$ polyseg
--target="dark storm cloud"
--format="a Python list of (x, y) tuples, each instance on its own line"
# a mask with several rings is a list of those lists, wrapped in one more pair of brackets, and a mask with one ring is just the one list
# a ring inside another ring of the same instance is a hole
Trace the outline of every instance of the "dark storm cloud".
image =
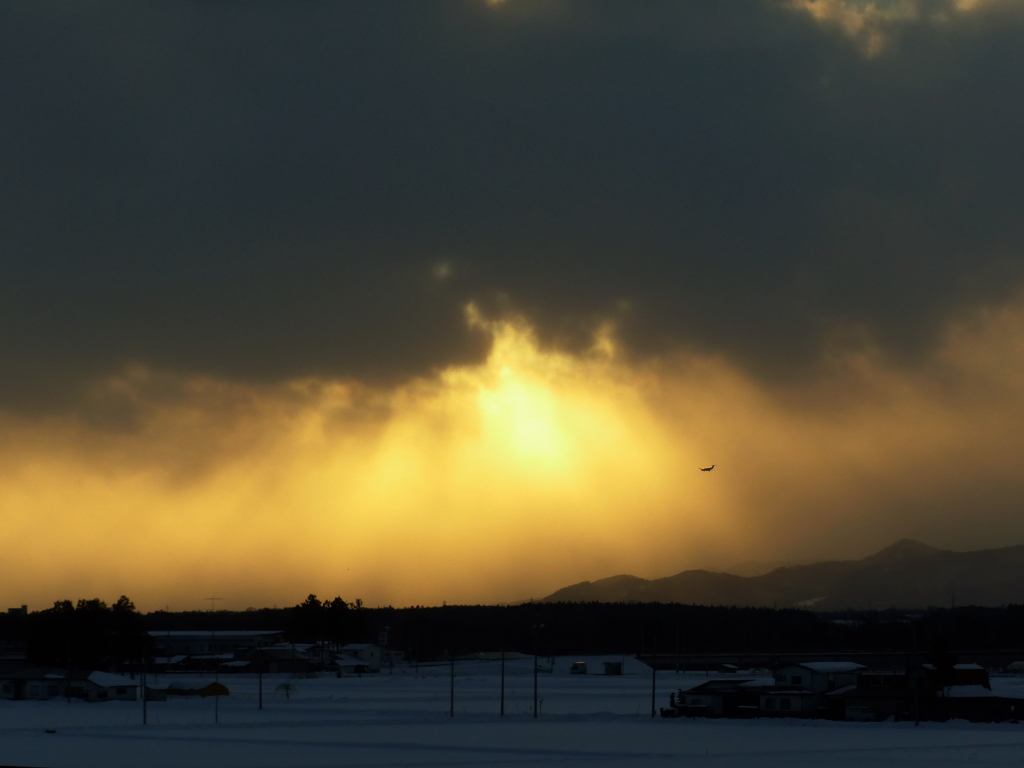
[[(49, 405), (70, 394), (81, 381), (130, 362), (262, 381), (313, 373), (398, 378), (482, 355), (485, 342), (462, 321), (465, 302), (525, 312), (548, 338), (572, 345), (600, 317), (615, 317), (631, 350), (644, 355), (682, 346), (723, 353), (766, 377), (805, 369), (835, 326), (860, 326), (902, 356), (926, 348), (939, 324), (957, 309), (1003, 298), (1020, 283), (1024, 168), (1024, 22), (1014, 6), (1002, 3), (960, 14), (944, 3), (921, 4), (928, 13), (888, 24), (884, 47), (873, 57), (841, 30), (779, 3), (510, 0), (502, 4), (413, 0), (364, 3), (64, 3), (22, 1), (0, 9), (0, 133), (5, 149), (0, 158), (0, 396), (6, 404)], [(432, 266), (449, 263), (451, 276), (438, 281)]]

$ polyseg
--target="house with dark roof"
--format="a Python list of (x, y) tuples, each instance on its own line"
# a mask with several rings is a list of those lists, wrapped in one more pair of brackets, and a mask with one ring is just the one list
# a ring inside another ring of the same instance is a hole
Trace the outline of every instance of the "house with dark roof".
[(999, 686), (987, 685), (967, 684), (946, 686), (936, 690), (931, 703), (930, 719), (941, 721), (952, 719), (960, 719), (975, 722), (1000, 722), (1024, 718), (1024, 700), (1018, 688), (1002, 690)]
[(676, 715), (736, 718), (754, 717), (758, 714), (760, 694), (771, 687), (773, 680), (769, 678), (735, 676), (715, 678), (678, 692), (676, 696)]
[(306, 673), (315, 670), (308, 649), (309, 645), (283, 644), (255, 648), (245, 654), (244, 660), (249, 662), (248, 671), (267, 673)]
[(996, 722), (1024, 718), (1024, 699), (1016, 687), (993, 685), (986, 669), (976, 664), (955, 664), (940, 670), (930, 663), (902, 671), (885, 671), (865, 670), (857, 674), (856, 684), (830, 693), (845, 719), (881, 719), (943, 721), (951, 719), (961, 719), (977, 722)]
[(923, 674), (913, 675), (904, 670), (864, 670), (859, 672), (854, 684), (833, 690), (828, 695), (837, 719), (858, 720), (882, 720), (886, 719), (907, 720), (920, 717), (924, 699), (932, 694)]
[(62, 670), (50, 668), (37, 668), (9, 672), (0, 676), (0, 699), (13, 700), (42, 700), (66, 696), (67, 674)]
[(844, 661), (825, 661), (793, 664), (778, 668), (774, 673), (774, 685), (760, 694), (759, 706), (763, 716), (836, 718), (839, 710), (829, 694), (833, 691), (855, 684), (858, 671), (864, 669), (863, 665)]

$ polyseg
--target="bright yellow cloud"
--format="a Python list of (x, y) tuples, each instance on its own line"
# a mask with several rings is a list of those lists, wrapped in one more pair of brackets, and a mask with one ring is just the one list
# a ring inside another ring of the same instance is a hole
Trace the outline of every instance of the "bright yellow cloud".
[[(1024, 309), (1011, 306), (951, 327), (938, 354), (913, 369), (893, 367), (869, 347), (837, 354), (819, 378), (781, 390), (764, 388), (722, 359), (682, 355), (631, 365), (618, 355), (612, 330), (603, 328), (588, 353), (572, 355), (542, 348), (525, 321), (467, 316), (495, 337), (489, 360), (386, 390), (351, 381), (300, 380), (274, 387), (258, 387), (133, 368), (96, 385), (83, 415), (33, 420), (0, 415), (0, 506), (4, 511), (0, 583), (9, 605), (45, 606), (55, 599), (129, 594), (140, 607), (201, 608), (209, 595), (224, 597), (224, 606), (295, 604), (309, 592), (392, 605), (508, 601), (540, 596), (569, 583), (627, 572), (650, 577), (744, 560), (863, 555), (904, 535), (965, 549), (1024, 540), (1017, 461), (1024, 444), (1016, 426), (1024, 415)], [(696, 469), (714, 463), (713, 474)]]

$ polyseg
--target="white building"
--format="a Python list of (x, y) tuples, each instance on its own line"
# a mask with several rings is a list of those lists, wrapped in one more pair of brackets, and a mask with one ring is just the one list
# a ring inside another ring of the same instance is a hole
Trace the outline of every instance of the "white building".
[(381, 668), (381, 664), (383, 656), (383, 649), (375, 644), (357, 643), (342, 645), (341, 651), (345, 656), (352, 657), (359, 660), (360, 663), (366, 666), (369, 671), (379, 672)]

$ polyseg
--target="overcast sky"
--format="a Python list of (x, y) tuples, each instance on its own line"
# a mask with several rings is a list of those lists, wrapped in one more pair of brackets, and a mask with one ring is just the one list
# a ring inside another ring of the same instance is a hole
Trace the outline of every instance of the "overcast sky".
[[(731, 490), (700, 508), (726, 510), (734, 530), (709, 529), (701, 540), (594, 542), (593, 559), (529, 584), (541, 592), (618, 568), (656, 577), (715, 560), (867, 554), (892, 533), (956, 548), (1024, 543), (1016, 469), (993, 458), (1024, 449), (1007, 421), (1021, 403), (1020, 311), (1024, 269), (1024, 4), (1015, 0), (714, 0), (374, 0), (370, 2), (98, 2), (13, 0), (0, 8), (0, 413), (8, 426), (0, 490), (25, 526), (60, 509), (71, 530), (109, 537), (104, 493), (166, 503), (168, 482), (229, 529), (240, 502), (224, 503), (218, 474), (246, 449), (279, 468), (302, 408), (325, 414), (324, 445), (364, 457), (428, 411), (446, 436), (453, 427), (420, 399), (447, 403), (469, 375), (496, 369), (501, 338), (539, 376), (529, 423), (539, 406), (572, 437), (601, 419), (652, 476), (644, 487), (664, 489), (648, 507), (660, 525), (708, 491), (671, 479), (682, 465), (749, 462)], [(293, 472), (279, 502), (348, 532), (359, 505), (349, 480), (337, 482), (347, 512), (311, 511), (295, 498), (314, 481)], [(83, 487), (50, 497), (25, 478), (44, 464), (63, 477), (103, 485), (88, 512), (69, 512)], [(471, 470), (455, 462), (425, 471), (421, 492), (450, 507)], [(521, 479), (548, 515), (578, 522), (553, 480)], [(494, 586), (463, 599), (515, 599), (517, 548)], [(783, 467), (820, 457), (828, 477), (810, 499), (806, 477)], [(632, 503), (625, 474), (620, 497), (597, 489), (608, 526)], [(920, 474), (906, 486), (883, 471), (897, 449)], [(984, 461), (954, 489), (935, 482), (980, 453)], [(839, 488), (865, 491), (840, 515), (834, 500)], [(372, 514), (385, 517), (402, 504), (380, 497)], [(241, 560), (271, 542), (236, 546)], [(401, 584), (379, 598), (403, 603)], [(36, 562), (19, 570), (34, 585)], [(416, 598), (441, 602), (442, 588)]]

